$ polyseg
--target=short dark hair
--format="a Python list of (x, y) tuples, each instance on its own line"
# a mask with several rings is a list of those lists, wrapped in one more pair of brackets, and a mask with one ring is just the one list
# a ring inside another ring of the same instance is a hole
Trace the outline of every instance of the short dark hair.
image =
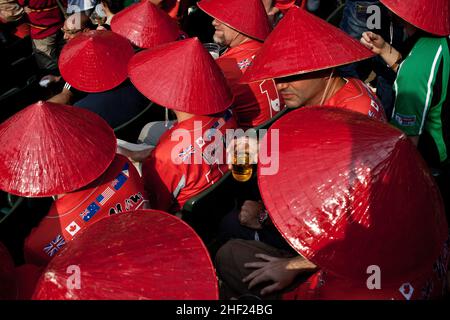
[(111, 12), (111, 13), (115, 14), (124, 9), (124, 1), (122, 0), (102, 0), (103, 5), (106, 5)]

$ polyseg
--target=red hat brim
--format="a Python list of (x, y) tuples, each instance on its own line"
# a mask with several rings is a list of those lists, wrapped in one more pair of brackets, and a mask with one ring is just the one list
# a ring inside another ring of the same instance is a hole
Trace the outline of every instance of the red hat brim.
[(241, 0), (203, 0), (197, 3), (199, 8), (212, 17), (222, 22), (232, 28), (249, 37), (262, 41), (266, 39), (272, 29), (263, 4), (261, 0), (247, 0), (244, 2)]
[(279, 165), (275, 176), (264, 173), (274, 163), (258, 165), (258, 180), (262, 198), (276, 227), (294, 249), (321, 268), (344, 278), (365, 282), (367, 278), (367, 268), (372, 265), (380, 266), (384, 282), (407, 278), (414, 279), (429, 272), (440, 253), (443, 244), (447, 238), (448, 231), (442, 200), (438, 189), (430, 173), (415, 147), (403, 133), (395, 128), (358, 113), (335, 107), (306, 107), (291, 112), (273, 124), (265, 137), (279, 134)]
[[(205, 245), (191, 227), (175, 216), (155, 210), (139, 210), (132, 212), (119, 214), (100, 220), (85, 230), (66, 246), (49, 264), (38, 284), (33, 299), (60, 299), (127, 300), (132, 299), (171, 300), (218, 300), (218, 287), (214, 268)], [(81, 289), (67, 287), (67, 268), (71, 265), (80, 266)]]
[(232, 103), (233, 97), (222, 72), (211, 56), (196, 37), (167, 44), (138, 53), (132, 58), (129, 64), (129, 77), (136, 88), (150, 100), (162, 106), (175, 110), (197, 115), (210, 115), (225, 111)]
[(450, 0), (417, 0), (413, 1), (395, 0), (380, 0), (380, 2), (402, 19), (422, 30), (437, 36), (446, 36), (450, 35)]
[(323, 20), (304, 10), (294, 6), (288, 12), (269, 36), (251, 64), (239, 82), (246, 83), (307, 73), (331, 68), (367, 59), (375, 55), (346, 33)]
[(129, 40), (136, 46), (142, 48), (151, 48), (166, 43), (177, 40), (180, 35), (180, 31), (175, 20), (170, 17), (167, 13), (160, 9), (149, 1), (144, 1), (132, 5), (114, 15), (111, 22), (111, 29)]
[(61, 74), (65, 81), (78, 90), (89, 93), (106, 91), (114, 88), (127, 79), (127, 65), (134, 53), (133, 49), (129, 41), (125, 38), (111, 31), (90, 31), (81, 33), (67, 43), (61, 52), (58, 63)]
[(17, 113), (0, 125), (0, 171), (2, 178), (0, 182), (0, 189), (16, 195), (30, 197), (44, 197), (71, 192), (87, 185), (99, 177), (109, 166), (115, 157), (116, 149), (116, 139), (112, 128), (99, 116), (82, 108), (67, 106), (45, 102), (38, 102)]

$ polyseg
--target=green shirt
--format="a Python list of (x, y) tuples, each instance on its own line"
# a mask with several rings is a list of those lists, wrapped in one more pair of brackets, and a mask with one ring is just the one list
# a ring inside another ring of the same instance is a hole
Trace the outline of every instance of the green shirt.
[(449, 127), (450, 123), (449, 96), (447, 92), (449, 82), (450, 66), (450, 59), (448, 39), (444, 37), (421, 37), (416, 43), (408, 56), (400, 66), (394, 86), (396, 97), (391, 123), (410, 136), (421, 136), (425, 133), (435, 145), (440, 162), (447, 160), (450, 146), (450, 136)]

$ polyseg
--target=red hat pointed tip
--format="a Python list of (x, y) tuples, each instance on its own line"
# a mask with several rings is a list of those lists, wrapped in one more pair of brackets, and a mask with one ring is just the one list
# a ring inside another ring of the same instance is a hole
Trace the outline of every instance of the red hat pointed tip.
[(306, 73), (327, 69), (367, 59), (374, 56), (372, 52), (341, 30), (308, 12), (297, 7), (292, 7), (269, 36), (255, 58), (252, 65), (246, 71), (239, 82), (245, 83)]
[(60, 55), (58, 64), (62, 76), (69, 84), (80, 91), (89, 92), (103, 92), (114, 88), (127, 79), (127, 63), (134, 54), (133, 48), (127, 39), (110, 31), (88, 31), (77, 36), (65, 45)]
[(180, 36), (180, 31), (176, 23), (167, 13), (160, 9), (149, 1), (144, 1), (139, 3), (131, 5), (115, 15), (114, 16), (111, 22), (111, 26), (112, 30), (128, 39), (135, 45), (141, 48), (150, 48), (169, 42), (174, 41)]
[(161, 106), (180, 111), (198, 115), (209, 115), (221, 112), (228, 108), (232, 103), (233, 97), (221, 70), (197, 38), (188, 39), (167, 44), (138, 53), (131, 60), (129, 66), (129, 77), (137, 89), (148, 98)]
[(97, 115), (85, 109), (40, 101), (20, 111), (0, 125), (0, 172), (3, 178), (0, 182), (0, 189), (16, 195), (30, 197), (41, 197), (57, 195), (73, 191), (87, 185), (96, 179), (108, 168), (115, 156), (116, 148), (116, 141), (113, 131), (105, 121)]

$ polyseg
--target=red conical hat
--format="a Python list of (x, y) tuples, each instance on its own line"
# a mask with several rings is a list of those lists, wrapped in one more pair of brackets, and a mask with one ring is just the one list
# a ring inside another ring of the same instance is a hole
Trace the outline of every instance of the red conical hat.
[(429, 33), (440, 36), (446, 36), (450, 35), (450, 0), (416, 0), (412, 1), (398, 0), (381, 0), (380, 2), (397, 15), (414, 26)]
[(167, 13), (160, 9), (149, 1), (145, 1), (131, 5), (113, 16), (111, 23), (112, 30), (126, 38), (139, 48), (151, 48), (169, 42), (174, 41), (180, 36), (180, 31), (175, 21)]
[(45, 197), (70, 192), (87, 185), (96, 179), (108, 168), (115, 156), (116, 148), (116, 141), (113, 131), (101, 117), (85, 109), (46, 102), (38, 102), (17, 113), (0, 125), (0, 173), (2, 177), (0, 181), (0, 189), (16, 195), (31, 197)]
[(132, 47), (128, 40), (121, 36), (110, 31), (91, 31), (81, 33), (65, 45), (59, 58), (59, 68), (62, 76), (70, 85), (79, 90), (86, 92), (102, 92), (112, 89), (122, 83), (127, 77), (127, 65), (134, 52)]
[(373, 53), (347, 34), (323, 20), (304, 10), (294, 6), (288, 12), (269, 36), (255, 58), (252, 65), (248, 68), (240, 81), (246, 83), (267, 79), (276, 78), (322, 70), (366, 59), (372, 57)]
[(448, 234), (447, 224), (442, 201), (438, 188), (416, 148), (402, 132), (384, 123), (370, 119), (364, 115), (339, 108), (321, 107), (306, 107), (291, 112), (274, 123), (266, 136), (279, 133), (279, 166), (275, 175), (267, 175), (269, 165), (259, 164), (258, 179), (262, 198), (276, 227), (288, 242), (302, 255), (323, 269), (336, 275), (365, 283), (368, 277), (367, 268), (372, 265), (380, 266), (383, 284), (400, 279), (415, 279), (430, 271), (440, 252)]
[(264, 41), (271, 31), (271, 27), (263, 4), (260, 0), (248, 0), (244, 1), (240, 0), (203, 0), (197, 3), (198, 7), (212, 17), (222, 22), (232, 28), (249, 37)]
[[(87, 299), (91, 300), (118, 299), (193, 300), (218, 300), (218, 289), (215, 271), (206, 247), (193, 229), (177, 217), (156, 210), (140, 210), (129, 213), (115, 215), (99, 221), (88, 228), (67, 245), (49, 264), (38, 284), (33, 299)], [(80, 271), (81, 289), (66, 286), (68, 280), (67, 267), (72, 265), (78, 266)]]
[(129, 63), (129, 76), (135, 87), (150, 100), (162, 106), (172, 109), (198, 115), (209, 115), (221, 112), (228, 108), (232, 103), (233, 97), (222, 72), (211, 56), (196, 37), (163, 45), (153, 49), (146, 50), (135, 55)]

